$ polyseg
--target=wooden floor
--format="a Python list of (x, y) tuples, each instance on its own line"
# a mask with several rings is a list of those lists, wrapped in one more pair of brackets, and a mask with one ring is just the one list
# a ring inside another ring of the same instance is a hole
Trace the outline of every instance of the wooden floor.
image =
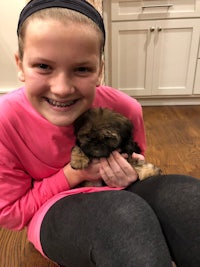
[(164, 173), (170, 173), (186, 174), (200, 178), (200, 170), (199, 166), (200, 162), (200, 106), (165, 106), (163, 107), (144, 107), (143, 110), (146, 131), (147, 141), (147, 146), (146, 159), (161, 167)]
[[(173, 173), (188, 174), (196, 177), (200, 177), (199, 171), (200, 153), (200, 106), (179, 106), (175, 107), (167, 106), (165, 107), (144, 107), (143, 109), (147, 140), (147, 150), (146, 157), (148, 161), (152, 162), (161, 167), (164, 173)], [(26, 239), (26, 231), (18, 232), (14, 232), (0, 229), (0, 267), (55, 267), (56, 265), (45, 259), (40, 255)]]

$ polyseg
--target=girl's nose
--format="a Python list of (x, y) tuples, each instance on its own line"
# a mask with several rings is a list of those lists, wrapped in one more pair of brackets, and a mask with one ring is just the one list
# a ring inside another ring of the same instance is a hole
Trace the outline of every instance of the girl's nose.
[(65, 96), (73, 93), (74, 92), (74, 88), (72, 80), (73, 79), (69, 77), (71, 76), (66, 73), (63, 72), (58, 74), (56, 75), (58, 76), (54, 77), (53, 85), (51, 87), (51, 92), (57, 95), (61, 96)]

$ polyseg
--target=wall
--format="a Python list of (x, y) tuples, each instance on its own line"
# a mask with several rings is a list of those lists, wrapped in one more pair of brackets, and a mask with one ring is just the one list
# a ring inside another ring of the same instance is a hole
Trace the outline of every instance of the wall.
[(17, 73), (17, 69), (15, 63), (14, 55), (17, 50), (17, 36), (16, 31), (18, 18), (20, 11), (23, 7), (26, 2), (23, 0), (19, 0), (15, 1), (11, 0), (5, 1), (0, 1), (0, 94), (8, 91), (21, 85), (18, 80)]
[(88, 2), (89, 2), (93, 5), (94, 5), (97, 10), (102, 14), (102, 8), (103, 10), (102, 5), (102, 0), (88, 0)]

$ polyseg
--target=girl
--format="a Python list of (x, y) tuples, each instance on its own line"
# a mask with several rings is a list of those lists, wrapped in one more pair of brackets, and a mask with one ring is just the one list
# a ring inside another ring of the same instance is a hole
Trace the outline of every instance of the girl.
[[(28, 238), (41, 253), (61, 266), (72, 267), (87, 267), (91, 266), (110, 267), (145, 267), (170, 267), (172, 257), (180, 267), (200, 267), (200, 226), (199, 222), (200, 196), (200, 181), (194, 178), (175, 175), (152, 177), (142, 182), (138, 182), (136, 173), (123, 156), (116, 151), (107, 159), (94, 160), (86, 170), (73, 170), (70, 165), (70, 153), (75, 141), (73, 130), (73, 122), (84, 112), (92, 107), (105, 107), (121, 113), (130, 119), (135, 126), (134, 139), (142, 149), (142, 155), (132, 155), (142, 159), (145, 151), (145, 138), (141, 107), (136, 100), (112, 88), (100, 85), (103, 62), (102, 57), (105, 40), (105, 31), (103, 21), (99, 13), (85, 0), (31, 0), (20, 13), (18, 28), (19, 49), (16, 58), (19, 78), (26, 86), (0, 98), (0, 125), (1, 129), (0, 140), (0, 188), (0, 225), (12, 229), (21, 229), (28, 226)], [(77, 186), (84, 180), (93, 181), (102, 178), (108, 186), (98, 188)]]

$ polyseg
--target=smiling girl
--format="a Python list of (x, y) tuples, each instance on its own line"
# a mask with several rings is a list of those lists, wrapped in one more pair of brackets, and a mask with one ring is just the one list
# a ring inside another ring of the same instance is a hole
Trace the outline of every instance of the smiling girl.
[[(190, 177), (174, 175), (152, 177), (142, 182), (137, 181), (137, 174), (122, 155), (116, 151), (107, 159), (95, 160), (85, 170), (75, 170), (71, 168), (70, 161), (71, 150), (75, 143), (73, 123), (82, 113), (92, 107), (105, 107), (121, 113), (131, 120), (135, 129), (133, 138), (139, 144), (143, 155), (132, 155), (137, 158), (143, 158), (146, 146), (141, 106), (136, 100), (111, 87), (100, 85), (103, 63), (102, 57), (105, 43), (105, 31), (103, 21), (96, 9), (85, 0), (32, 0), (25, 6), (20, 15), (18, 26), (19, 49), (15, 56), (18, 69), (18, 76), (25, 86), (0, 98), (0, 125), (1, 129), (0, 140), (0, 226), (18, 230), (28, 226), (28, 238), (41, 253), (61, 266), (72, 267), (87, 267), (91, 266), (108, 267), (142, 267), (146, 266), (157, 267), (171, 267), (171, 256), (182, 267), (200, 267), (199, 251), (200, 247), (199, 231), (200, 185), (199, 180)], [(83, 181), (93, 181), (102, 178), (107, 186), (97, 188), (77, 186)], [(193, 206), (188, 205), (192, 202)]]

